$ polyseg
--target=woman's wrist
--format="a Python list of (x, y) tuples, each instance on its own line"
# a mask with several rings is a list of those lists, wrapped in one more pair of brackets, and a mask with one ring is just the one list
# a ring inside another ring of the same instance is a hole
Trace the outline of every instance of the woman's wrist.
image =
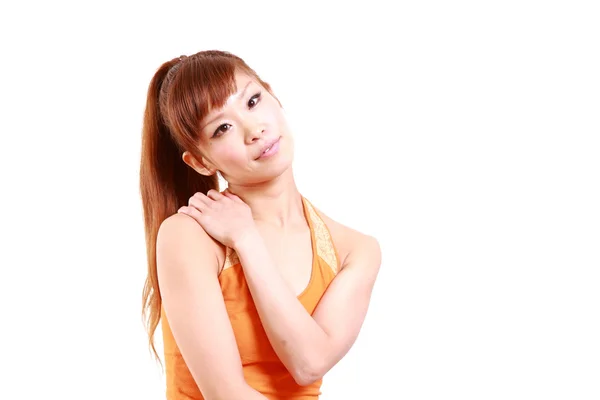
[(262, 238), (259, 233), (257, 229), (253, 228), (244, 231), (239, 234), (233, 241), (233, 249), (237, 252), (243, 252), (250, 249), (254, 248), (259, 242)]

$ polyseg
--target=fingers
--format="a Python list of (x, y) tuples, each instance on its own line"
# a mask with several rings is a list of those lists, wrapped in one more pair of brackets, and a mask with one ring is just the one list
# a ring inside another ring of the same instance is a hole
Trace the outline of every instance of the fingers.
[(188, 204), (191, 207), (195, 207), (201, 212), (205, 211), (210, 207), (217, 207), (220, 205), (216, 202), (222, 201), (229, 198), (216, 190), (210, 189), (206, 195), (200, 192), (197, 192), (189, 199)]
[(185, 214), (191, 217), (195, 220), (202, 225), (202, 220), (204, 216), (203, 215), (201, 211), (199, 210), (194, 206), (182, 206), (178, 211), (178, 213)]
[(226, 197), (221, 193), (216, 190), (212, 189), (210, 189), (207, 193), (207, 197), (208, 197), (216, 201), (217, 201), (222, 199)]
[(222, 206), (221, 201), (227, 201), (232, 200), (238, 203), (243, 203), (243, 201), (237, 196), (231, 193), (229, 189), (225, 189), (222, 193), (214, 189), (210, 189), (206, 195), (200, 192), (196, 192), (188, 201), (188, 206), (192, 208), (196, 208), (200, 212), (204, 212), (211, 208), (219, 208)]
[(234, 194), (229, 191), (229, 188), (228, 188), (224, 190), (223, 193), (225, 196), (237, 202), (244, 202), (238, 196)]
[(201, 211), (205, 209), (210, 206), (210, 204), (213, 200), (209, 198), (205, 195), (202, 193), (198, 192), (188, 199), (188, 206), (190, 207), (194, 207)]

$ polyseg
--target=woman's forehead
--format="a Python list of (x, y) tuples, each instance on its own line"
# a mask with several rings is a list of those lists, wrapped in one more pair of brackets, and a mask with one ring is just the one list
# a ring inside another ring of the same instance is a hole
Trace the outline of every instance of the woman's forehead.
[(245, 74), (241, 73), (235, 73), (235, 86), (234, 91), (225, 101), (222, 107), (213, 107), (210, 103), (208, 109), (207, 118), (212, 116), (218, 113), (229, 105), (232, 104), (238, 100), (243, 100), (244, 97), (248, 95), (248, 90), (254, 85), (258, 85), (257, 81), (251, 77)]
[(249, 82), (255, 82), (256, 84), (256, 80), (252, 77), (245, 73), (241, 72), (236, 72), (234, 75), (235, 78), (236, 90), (238, 92), (244, 88)]

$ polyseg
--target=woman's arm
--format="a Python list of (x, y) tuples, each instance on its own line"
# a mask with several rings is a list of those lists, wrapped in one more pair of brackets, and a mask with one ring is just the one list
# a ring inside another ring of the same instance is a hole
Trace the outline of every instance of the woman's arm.
[(251, 293), (267, 335), (275, 351), (298, 384), (307, 385), (319, 379), (337, 363), (348, 351), (356, 339), (367, 312), (372, 290), (381, 262), (381, 251), (376, 239), (347, 228), (350, 251), (344, 261), (341, 270), (329, 286), (311, 317), (284, 280), (274, 264), (259, 233), (244, 236), (234, 247), (240, 259)]
[(189, 217), (177, 214), (168, 218), (161, 224), (157, 239), (157, 263), (159, 284), (164, 309), (173, 335), (184, 359), (199, 389), (206, 400), (239, 399), (265, 400), (266, 398), (247, 384), (244, 378), (239, 353), (218, 280), (218, 265), (215, 248), (212, 240), (199, 224)]

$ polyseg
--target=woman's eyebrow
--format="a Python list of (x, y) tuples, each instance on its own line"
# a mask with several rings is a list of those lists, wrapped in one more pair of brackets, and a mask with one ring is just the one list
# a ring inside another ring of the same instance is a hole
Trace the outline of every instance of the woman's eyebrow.
[[(223, 113), (224, 112), (219, 112), (216, 116), (209, 121), (202, 125), (201, 129), (212, 123), (216, 120), (222, 117)], [(249, 81), (245, 86), (242, 92), (239, 96), (236, 97), (240, 98), (244, 98), (247, 89), (252, 82), (253, 81)]]

